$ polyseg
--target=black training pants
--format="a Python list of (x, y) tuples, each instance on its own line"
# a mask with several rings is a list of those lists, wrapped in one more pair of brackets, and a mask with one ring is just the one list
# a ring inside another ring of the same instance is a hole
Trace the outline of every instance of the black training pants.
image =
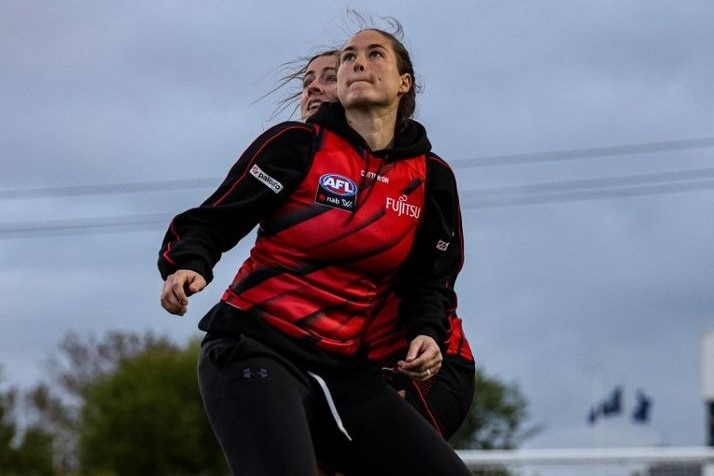
[(338, 412), (352, 441), (338, 430), (324, 394), (314, 379), (262, 344), (245, 336), (207, 341), (202, 347), (198, 369), (201, 393), (210, 422), (233, 474), (237, 476), (316, 476), (318, 459), (327, 467), (351, 476), (470, 476), (470, 472), (444, 439), (406, 402), (384, 380), (376, 370), (341, 373), (337, 376), (323, 376)]

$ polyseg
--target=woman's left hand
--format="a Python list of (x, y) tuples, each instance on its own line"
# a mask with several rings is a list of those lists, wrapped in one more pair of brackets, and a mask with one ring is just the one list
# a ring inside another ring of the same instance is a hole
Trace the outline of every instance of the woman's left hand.
[(419, 335), (411, 341), (405, 360), (400, 360), (397, 364), (397, 370), (413, 379), (422, 381), (430, 378), (437, 374), (441, 367), (441, 363), (443, 359), (439, 346), (432, 337), (425, 335)]

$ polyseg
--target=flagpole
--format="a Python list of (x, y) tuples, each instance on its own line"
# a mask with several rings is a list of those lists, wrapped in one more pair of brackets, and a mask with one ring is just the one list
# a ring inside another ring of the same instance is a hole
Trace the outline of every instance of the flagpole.
[(599, 447), (599, 421), (601, 417), (599, 408), (601, 397), (603, 394), (603, 388), (602, 375), (599, 366), (594, 366), (592, 372), (592, 377), (591, 390), (592, 394), (591, 403), (591, 411), (594, 412), (594, 419), (591, 423), (591, 443), (592, 447)]
[[(702, 337), (701, 348), (701, 385), (702, 395), (705, 405), (707, 432), (707, 445), (714, 447), (714, 331), (705, 331)], [(714, 476), (714, 464), (710, 463), (704, 467), (703, 476)]]
[(705, 331), (702, 337), (701, 350), (701, 391), (704, 402), (707, 421), (707, 444), (714, 447), (714, 331)]

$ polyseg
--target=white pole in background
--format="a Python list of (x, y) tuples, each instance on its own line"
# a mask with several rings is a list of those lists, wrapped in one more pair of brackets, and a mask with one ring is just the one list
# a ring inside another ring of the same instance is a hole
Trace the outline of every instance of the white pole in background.
[[(714, 447), (714, 331), (704, 332), (702, 341), (701, 362), (701, 369), (702, 395), (706, 405), (707, 421), (707, 445)], [(703, 476), (714, 476), (714, 464), (705, 464)]]

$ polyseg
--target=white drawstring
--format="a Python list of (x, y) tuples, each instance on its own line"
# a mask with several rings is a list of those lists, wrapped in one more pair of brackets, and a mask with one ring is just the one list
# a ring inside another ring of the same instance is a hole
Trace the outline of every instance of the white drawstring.
[(346, 436), (349, 441), (352, 441), (352, 439), (347, 431), (344, 426), (340, 416), (335, 405), (328, 387), (325, 381), (318, 375), (308, 371), (307, 373), (317, 381), (321, 388), (326, 398), (329, 408), (339, 430)]

